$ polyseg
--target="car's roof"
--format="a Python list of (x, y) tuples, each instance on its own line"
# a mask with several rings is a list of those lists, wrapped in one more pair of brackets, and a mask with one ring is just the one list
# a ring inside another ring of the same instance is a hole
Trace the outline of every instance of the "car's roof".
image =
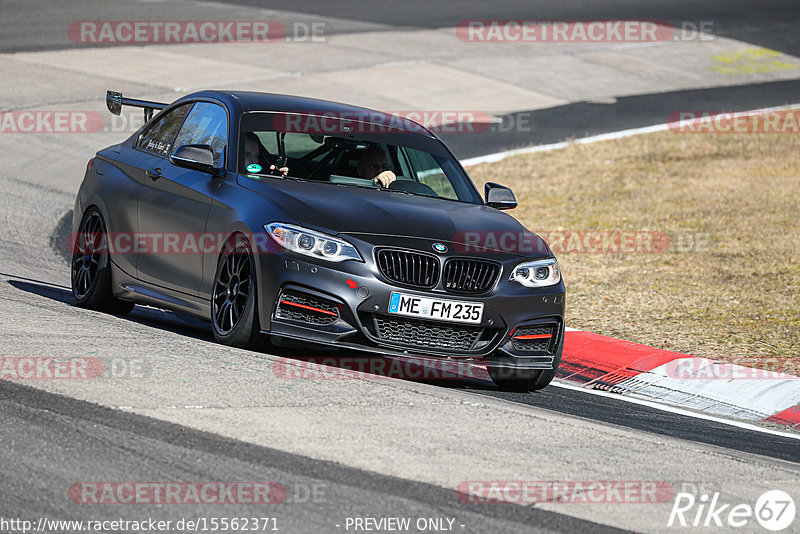
[[(312, 114), (331, 113), (340, 114), (345, 118), (367, 122), (379, 121), (385, 124), (392, 115), (380, 111), (342, 103), (314, 98), (282, 94), (245, 91), (206, 90), (184, 96), (180, 100), (206, 97), (215, 98), (227, 102), (230, 107), (240, 107), (243, 113), (263, 111), (286, 112)], [(409, 119), (403, 119), (416, 126), (408, 130), (417, 133), (425, 133), (434, 136), (428, 129)], [(398, 121), (393, 121), (393, 126), (397, 127)]]

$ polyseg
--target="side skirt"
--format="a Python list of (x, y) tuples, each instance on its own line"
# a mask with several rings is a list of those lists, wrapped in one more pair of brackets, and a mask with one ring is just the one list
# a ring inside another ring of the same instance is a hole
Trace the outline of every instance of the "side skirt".
[(112, 271), (112, 285), (115, 296), (121, 299), (128, 300), (140, 304), (167, 309), (196, 317), (208, 321), (210, 317), (210, 302), (200, 297), (183, 293), (144, 282), (130, 275), (111, 261)]

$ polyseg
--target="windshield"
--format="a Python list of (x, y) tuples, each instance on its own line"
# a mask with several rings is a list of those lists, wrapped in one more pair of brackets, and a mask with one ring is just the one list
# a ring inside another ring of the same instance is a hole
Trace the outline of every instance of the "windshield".
[(439, 141), (421, 133), (405, 132), (386, 126), (336, 118), (299, 114), (275, 113), (251, 113), (243, 115), (240, 127), (238, 173), (246, 175), (270, 175), (321, 182), (345, 186), (355, 186), (383, 189), (478, 204), (481, 200), (467, 175)]

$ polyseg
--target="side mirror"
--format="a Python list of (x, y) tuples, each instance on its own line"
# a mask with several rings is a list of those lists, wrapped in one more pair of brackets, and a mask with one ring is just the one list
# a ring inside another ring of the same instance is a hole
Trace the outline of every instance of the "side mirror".
[(517, 202), (511, 189), (507, 187), (494, 183), (488, 182), (485, 185), (485, 194), (486, 204), (489, 206), (499, 210), (507, 210), (517, 207)]
[(171, 163), (177, 166), (204, 172), (216, 176), (223, 176), (225, 173), (224, 169), (214, 167), (214, 155), (212, 147), (208, 145), (198, 144), (200, 145), (183, 145), (178, 148), (169, 159)]

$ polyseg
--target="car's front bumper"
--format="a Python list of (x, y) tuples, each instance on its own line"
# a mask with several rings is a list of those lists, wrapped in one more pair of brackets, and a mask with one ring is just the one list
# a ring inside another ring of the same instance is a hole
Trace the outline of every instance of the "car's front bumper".
[[(259, 314), (263, 333), (299, 341), (390, 356), (408, 356), (439, 359), (445, 357), (465, 359), (500, 367), (552, 369), (563, 339), (565, 298), (563, 281), (551, 287), (530, 289), (507, 280), (510, 262), (503, 267), (499, 282), (489, 293), (477, 296), (451, 293), (438, 289), (423, 291), (398, 286), (387, 281), (372, 262), (349, 261), (334, 263), (307, 261), (301, 256), (288, 253), (259, 255), (260, 287)], [(452, 322), (410, 319), (387, 313), (391, 292), (398, 292), (451, 300), (481, 302), (485, 305), (481, 322), (475, 326)], [(512, 337), (514, 330), (526, 327), (552, 333), (546, 343), (532, 346)], [(464, 337), (476, 341), (468, 346), (459, 344)], [(385, 336), (386, 325), (390, 325), (394, 336)]]

